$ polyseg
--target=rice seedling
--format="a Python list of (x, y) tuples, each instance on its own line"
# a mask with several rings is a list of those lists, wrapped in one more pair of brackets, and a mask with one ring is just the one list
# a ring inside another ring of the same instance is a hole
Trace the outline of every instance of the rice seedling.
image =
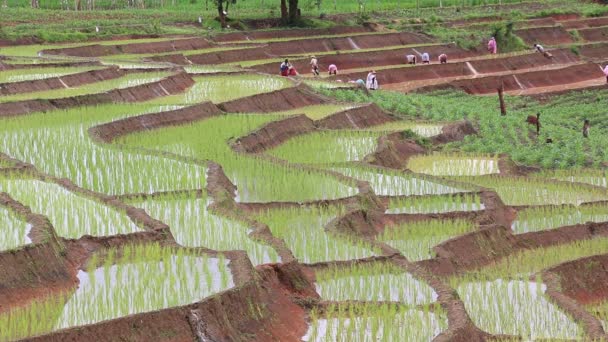
[(92, 83), (83, 85), (79, 87), (63, 89), (58, 89), (36, 92), (22, 94), (18, 94), (0, 97), (0, 103), (26, 100), (33, 99), (41, 99), (64, 98), (90, 94), (101, 93), (116, 89), (126, 88), (153, 82), (157, 81), (171, 74), (168, 72), (148, 72), (146, 73), (132, 73), (119, 78)]
[(411, 170), (418, 173), (423, 173), (438, 176), (476, 176), (497, 173), (499, 173), (498, 160), (498, 156), (469, 156), (461, 154), (439, 154), (435, 153), (431, 155), (417, 155), (408, 159), (407, 167)]
[(171, 190), (204, 188), (206, 168), (165, 158), (117, 149), (110, 145), (98, 145), (90, 139), (87, 129), (96, 124), (122, 118), (128, 116), (158, 111), (167, 109), (160, 106), (148, 106), (132, 104), (117, 104), (94, 107), (86, 107), (55, 112), (51, 115), (41, 114), (34, 114), (1, 120), (0, 129), (0, 147), (2, 151), (16, 158), (35, 165), (43, 171), (55, 176), (67, 178), (82, 187), (104, 193), (111, 194), (138, 193)]
[(511, 227), (515, 233), (523, 233), (551, 229), (559, 227), (580, 224), (588, 222), (603, 222), (608, 221), (608, 204), (603, 203), (587, 205), (576, 207), (569, 206), (567, 207), (544, 207), (528, 208), (517, 212), (517, 218), (513, 223)]
[(225, 115), (215, 117), (188, 125), (164, 128), (150, 132), (145, 132), (131, 135), (119, 140), (119, 143), (129, 146), (151, 148), (170, 152), (189, 157), (212, 160), (222, 165), (226, 174), (238, 188), (237, 200), (243, 202), (298, 201), (296, 202), (345, 197), (353, 195), (358, 191), (352, 184), (345, 184), (321, 172), (277, 164), (258, 157), (235, 153), (229, 146), (229, 139), (242, 136), (266, 123), (282, 117), (277, 115)]
[(457, 278), (452, 281), (461, 281), (466, 277), (485, 280), (492, 280), (501, 278), (510, 279), (524, 279), (543, 270), (562, 263), (573, 260), (589, 256), (608, 253), (608, 238), (601, 237), (588, 240), (582, 240), (560, 245), (530, 249), (521, 250), (499, 260), (492, 264), (477, 270), (469, 271), (465, 277)]
[[(47, 216), (59, 235), (66, 238), (78, 238), (84, 235), (105, 236), (130, 233), (140, 230), (126, 215), (93, 200), (76, 195), (57, 185), (36, 180), (6, 179), (0, 179), (0, 191), (8, 193), (18, 201), (32, 208), (33, 211)], [(18, 236), (22, 240), (24, 235)]]
[(607, 199), (607, 192), (600, 189), (591, 189), (563, 182), (545, 181), (538, 179), (528, 178), (486, 176), (480, 176), (478, 177), (463, 177), (455, 178), (461, 181), (471, 183), (482, 187), (494, 189), (502, 199), (505, 204), (512, 205), (575, 204), (577, 205), (586, 202), (598, 201)]
[(459, 189), (432, 181), (425, 180), (419, 176), (415, 176), (411, 174), (399, 171), (375, 168), (351, 167), (335, 167), (331, 169), (350, 177), (369, 182), (374, 191), (378, 195), (389, 196), (434, 195), (462, 192), (464, 191)]
[(461, 195), (435, 195), (419, 197), (398, 197), (390, 198), (388, 208), (386, 214), (421, 214), (442, 213), (458, 211), (477, 211), (486, 209), (477, 193), (469, 194), (465, 194)]
[(367, 301), (393, 301), (413, 305), (429, 304), (437, 300), (437, 295), (429, 286), (413, 277), (399, 268), (387, 263), (376, 263), (369, 265), (357, 265), (349, 267), (333, 267), (316, 272), (316, 289), (323, 300), (334, 301), (346, 301), (350, 300)]
[(598, 319), (599, 319), (603, 326), (604, 330), (608, 330), (608, 301), (603, 301), (598, 303), (592, 304), (586, 306), (586, 309)]
[(249, 229), (244, 224), (237, 221), (211, 214), (207, 209), (209, 200), (204, 194), (201, 198), (188, 198), (173, 196), (166, 196), (162, 198), (149, 199), (141, 202), (137, 201), (134, 205), (142, 208), (153, 217), (162, 221), (170, 226), (173, 235), (179, 244), (188, 247), (205, 247), (216, 250), (245, 250), (254, 265), (275, 262), (279, 262), (280, 258), (272, 247), (253, 240), (248, 236)]
[(194, 77), (196, 83), (183, 93), (155, 99), (146, 102), (152, 104), (193, 104), (206, 101), (210, 101), (216, 103), (224, 102), (238, 98), (281, 89), (292, 85), (289, 81), (283, 78), (264, 75), (250, 74), (232, 76)]
[(376, 148), (379, 134), (353, 131), (344, 131), (328, 131), (316, 132), (298, 136), (291, 139), (275, 148), (266, 152), (274, 156), (288, 161), (294, 163), (337, 163), (362, 160), (365, 156), (374, 152)]
[(273, 235), (284, 240), (287, 246), (300, 261), (306, 263), (313, 263), (327, 261), (355, 259), (373, 256), (381, 253), (367, 244), (348, 236), (338, 235), (327, 233), (324, 228), (331, 220), (339, 216), (344, 209), (340, 207), (321, 208), (315, 207), (311, 208), (270, 209), (258, 215), (257, 220), (268, 225)]
[(585, 183), (601, 187), (608, 187), (608, 182), (605, 170), (587, 169), (576, 169), (572, 170), (564, 170), (546, 171), (534, 175), (539, 177), (546, 178), (554, 179), (562, 181)]
[(78, 276), (80, 283), (78, 288), (66, 304), (54, 327), (58, 329), (94, 323), (127, 315), (183, 305), (194, 302), (234, 286), (231, 273), (228, 267), (229, 261), (222, 255), (215, 257), (192, 254), (181, 249), (175, 250), (157, 245), (127, 247), (119, 257), (116, 250), (109, 250), (103, 261), (103, 266), (99, 267), (93, 260), (86, 272), (79, 271)]
[(310, 86), (315, 89), (322, 89), (320, 88), (327, 89), (341, 88), (350, 87), (356, 87), (357, 85), (353, 83), (348, 83), (324, 80), (312, 79), (306, 79), (302, 82)]
[(473, 231), (477, 228), (474, 223), (464, 220), (459, 219), (451, 220), (431, 219), (411, 222), (392, 227), (387, 227), (377, 239), (399, 250), (404, 256), (413, 261), (417, 261), (431, 258), (435, 256), (432, 248), (442, 242), (456, 236)]
[(574, 323), (572, 319), (564, 313), (554, 304), (549, 301), (544, 295), (547, 287), (543, 284), (534, 282), (498, 279), (494, 281), (487, 282), (465, 283), (456, 288), (459, 295), (463, 301), (467, 310), (477, 327), (492, 334), (504, 334), (519, 335), (525, 340), (548, 339), (579, 339), (583, 337), (583, 330)]
[(46, 68), (19, 69), (0, 71), (0, 83), (19, 82), (57, 77), (99, 69), (101, 67), (89, 66), (84, 67)]
[(0, 225), (3, 238), (0, 241), (0, 251), (8, 250), (17, 248), (26, 244), (31, 243), (31, 241), (27, 236), (32, 226), (18, 218), (7, 209), (3, 208), (0, 208)]
[(394, 132), (401, 131), (410, 130), (420, 136), (425, 137), (430, 137), (435, 136), (442, 133), (443, 125), (436, 123), (429, 123), (412, 121), (404, 120), (394, 121), (379, 125), (363, 129), (366, 131), (389, 132)]
[(311, 313), (311, 322), (306, 335), (302, 337), (303, 341), (317, 342), (328, 341), (351, 341), (355, 342), (372, 341), (388, 341), (392, 342), (403, 341), (430, 341), (448, 327), (446, 315), (439, 307), (435, 307), (433, 311), (410, 309), (403, 309), (384, 304), (379, 306), (365, 306), (361, 313), (346, 312), (341, 306), (331, 307), (322, 317), (315, 309)]

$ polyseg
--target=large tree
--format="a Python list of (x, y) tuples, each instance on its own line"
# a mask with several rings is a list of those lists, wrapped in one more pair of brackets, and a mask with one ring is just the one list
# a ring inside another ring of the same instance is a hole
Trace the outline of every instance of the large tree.
[[(281, 0), (281, 17), (284, 24), (292, 24), (296, 22), (300, 15), (300, 12), (298, 8), (298, 0)], [(288, 1), (289, 6), (286, 5)]]
[(226, 23), (226, 15), (224, 11), (224, 2), (229, 3), (227, 2), (231, 0), (214, 0), (217, 6), (218, 14), (220, 21), (221, 26), (222, 28), (226, 28), (227, 24)]

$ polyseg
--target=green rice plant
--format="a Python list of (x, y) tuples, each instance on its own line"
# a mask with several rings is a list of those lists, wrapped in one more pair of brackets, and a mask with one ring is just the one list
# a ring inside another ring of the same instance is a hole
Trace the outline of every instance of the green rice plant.
[(273, 235), (284, 240), (287, 246), (300, 261), (306, 263), (312, 263), (328, 261), (356, 259), (379, 255), (380, 251), (376, 251), (373, 247), (354, 238), (346, 236), (327, 233), (324, 228), (331, 220), (336, 218), (345, 210), (340, 207), (331, 207), (325, 208), (313, 207), (311, 208), (300, 208), (270, 209), (257, 215), (256, 219), (268, 225)]
[(234, 286), (228, 260), (222, 255), (215, 257), (193, 254), (182, 249), (175, 250), (157, 245), (127, 247), (120, 257), (117, 250), (108, 250), (103, 260), (103, 265), (96, 265), (93, 260), (86, 271), (79, 271), (78, 276), (80, 283), (78, 288), (68, 301), (54, 327), (59, 329), (90, 324), (133, 314), (151, 311), (188, 304), (194, 302)]
[(17, 248), (32, 242), (28, 235), (32, 227), (31, 225), (18, 218), (6, 208), (0, 208), (0, 225), (3, 238), (0, 241), (0, 251), (8, 250)]
[(584, 188), (579, 185), (531, 178), (494, 176), (489, 176), (467, 177), (456, 177), (457, 180), (470, 183), (495, 190), (506, 205), (516, 205), (573, 204), (577, 205), (586, 202), (598, 201), (607, 199), (607, 194), (605, 190)]
[(603, 203), (587, 205), (576, 207), (569, 206), (567, 207), (542, 207), (528, 208), (517, 212), (517, 218), (513, 223), (511, 227), (515, 233), (523, 233), (551, 229), (559, 227), (580, 224), (588, 222), (603, 222), (608, 221), (608, 204)]
[(313, 120), (320, 120), (333, 114), (350, 109), (357, 107), (356, 105), (346, 104), (323, 104), (319, 105), (315, 105), (298, 108), (286, 111), (273, 113), (273, 114), (288, 115), (304, 114), (308, 117)]
[(435, 307), (433, 311), (410, 309), (403, 309), (385, 304), (378, 306), (365, 306), (361, 313), (347, 312), (342, 306), (330, 307), (322, 317), (315, 309), (311, 313), (311, 322), (306, 335), (302, 337), (302, 341), (312, 342), (333, 341), (350, 341), (354, 342), (377, 341), (397, 342), (402, 341), (431, 341), (448, 327), (446, 315), (440, 307)]
[(573, 260), (594, 255), (608, 253), (608, 238), (594, 238), (596, 239), (582, 240), (560, 245), (530, 249), (521, 250), (499, 260), (494, 263), (480, 269), (467, 272), (467, 275), (463, 277), (452, 279), (452, 282), (461, 282), (466, 278), (471, 278), (487, 280), (492, 280), (501, 278), (508, 279), (524, 279), (543, 270), (562, 263)]
[(67, 293), (54, 295), (34, 301), (25, 306), (21, 307), (12, 308), (7, 311), (0, 313), (0, 341), (11, 341), (47, 333), (53, 330), (56, 322), (62, 313), (64, 305), (68, 300), (70, 295)]
[(377, 239), (397, 249), (406, 257), (412, 261), (416, 261), (433, 258), (435, 254), (432, 249), (435, 246), (444, 241), (462, 234), (476, 230), (476, 225), (470, 221), (459, 219), (452, 220), (432, 219), (404, 223), (394, 227), (387, 227)]
[(84, 66), (80, 67), (47, 68), (49, 67), (22, 69), (17, 69), (0, 71), (0, 83), (6, 83), (27, 81), (57, 77), (99, 69), (101, 67), (91, 66)]
[(189, 247), (205, 247), (216, 250), (245, 250), (254, 265), (275, 262), (279, 262), (280, 258), (272, 247), (262, 244), (251, 239), (248, 235), (249, 229), (241, 222), (218, 216), (208, 212), (207, 205), (211, 200), (204, 195), (200, 198), (187, 198), (176, 196), (165, 196), (134, 203), (135, 205), (144, 209), (153, 217), (162, 221), (171, 227), (171, 231), (177, 242), (181, 245)]
[(484, 210), (485, 207), (477, 193), (472, 194), (452, 195), (436, 195), (417, 197), (396, 197), (390, 198), (386, 213), (391, 214), (427, 214), (466, 211), (475, 211)]
[(101, 93), (116, 89), (126, 88), (154, 82), (170, 75), (170, 72), (148, 72), (146, 73), (132, 73), (118, 78), (87, 84), (75, 88), (59, 89), (4, 96), (0, 96), (0, 103), (7, 102), (20, 101), (34, 99), (43, 99), (64, 98), (90, 94)]
[(608, 182), (605, 170), (587, 169), (576, 169), (572, 170), (561, 170), (547, 171), (539, 173), (533, 175), (540, 177), (554, 179), (562, 181), (585, 183), (601, 187), (608, 187)]
[(132, 147), (142, 147), (170, 152), (189, 157), (212, 160), (222, 165), (226, 174), (238, 188), (237, 200), (243, 202), (298, 201), (296, 202), (346, 197), (353, 195), (358, 191), (352, 184), (346, 184), (320, 171), (305, 170), (268, 161), (259, 157), (236, 153), (229, 147), (229, 140), (246, 134), (264, 124), (283, 117), (278, 115), (269, 114), (265, 115), (224, 115), (177, 127), (170, 127), (126, 136), (117, 142)]
[(316, 272), (316, 290), (323, 300), (334, 301), (346, 301), (350, 300), (369, 301), (392, 301), (415, 305), (429, 304), (437, 300), (437, 294), (426, 284), (417, 280), (408, 273), (399, 268), (387, 263), (375, 263), (366, 265), (356, 265), (348, 267), (333, 267)]
[[(0, 191), (7, 193), (20, 202), (32, 208), (33, 211), (47, 216), (54, 227), (59, 236), (67, 238), (78, 238), (84, 235), (105, 236), (135, 232), (140, 229), (124, 214), (93, 200), (76, 195), (55, 184), (42, 182), (37, 180), (5, 179), (0, 179)], [(23, 240), (23, 234), (16, 236)]]
[(523, 281), (498, 279), (494, 281), (466, 283), (460, 285), (456, 289), (474, 323), (481, 329), (492, 334), (505, 334), (521, 336), (525, 340), (550, 339), (574, 339), (578, 340), (582, 338), (584, 331), (574, 323), (573, 319), (564, 313), (554, 304), (545, 297), (546, 286), (541, 283)]
[(476, 176), (497, 173), (499, 173), (498, 162), (498, 158), (496, 155), (492, 156), (473, 156), (462, 154), (441, 154), (435, 153), (430, 155), (416, 155), (408, 159), (407, 167), (414, 172), (428, 174), (438, 176)]
[(117, 194), (205, 188), (206, 167), (186, 163), (165, 158), (117, 149), (110, 145), (99, 145), (92, 141), (87, 132), (88, 128), (97, 124), (135, 115), (171, 109), (166, 107), (134, 104), (115, 104), (93, 107), (86, 107), (68, 110), (54, 111), (52, 115), (39, 113), (0, 120), (0, 150), (18, 159), (35, 165), (41, 170), (55, 176), (70, 179), (79, 186), (107, 194)]
[(389, 122), (381, 125), (369, 127), (364, 129), (367, 131), (392, 132), (410, 130), (420, 136), (425, 137), (430, 137), (438, 135), (442, 132), (443, 125), (435, 123), (417, 122), (415, 121), (403, 120)]
[(213, 76), (195, 77), (195, 84), (183, 93), (164, 97), (157, 98), (147, 102), (151, 104), (181, 104), (186, 105), (209, 101), (216, 103), (224, 102), (239, 98), (271, 91), (277, 90), (291, 86), (293, 85), (285, 78), (254, 74), (241, 75), (231, 76)]
[(374, 191), (377, 195), (392, 196), (430, 195), (431, 194), (437, 195), (451, 193), (464, 192), (459, 189), (432, 181), (426, 180), (418, 176), (400, 171), (380, 169), (381, 168), (361, 167), (334, 167), (332, 170), (360, 180), (369, 182)]
[(292, 163), (315, 163), (319, 164), (326, 163), (337, 163), (362, 160), (365, 156), (374, 152), (377, 146), (379, 134), (363, 132), (343, 130), (337, 131), (325, 131), (309, 133), (304, 135), (297, 136), (274, 148), (266, 152), (278, 158), (286, 160)]
[(608, 301), (603, 301), (598, 303), (587, 305), (586, 304), (586, 309), (598, 319), (599, 319), (603, 326), (604, 330), (608, 330)]

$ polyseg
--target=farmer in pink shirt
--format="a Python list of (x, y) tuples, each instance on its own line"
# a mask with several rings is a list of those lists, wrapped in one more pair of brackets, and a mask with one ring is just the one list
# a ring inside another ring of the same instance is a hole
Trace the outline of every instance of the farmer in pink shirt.
[(496, 41), (494, 37), (492, 37), (489, 41), (487, 47), (488, 51), (492, 54), (496, 54), (497, 52), (497, 45)]
[(331, 64), (328, 69), (329, 71), (329, 75), (337, 75), (337, 70), (338, 72), (337, 66), (335, 64)]

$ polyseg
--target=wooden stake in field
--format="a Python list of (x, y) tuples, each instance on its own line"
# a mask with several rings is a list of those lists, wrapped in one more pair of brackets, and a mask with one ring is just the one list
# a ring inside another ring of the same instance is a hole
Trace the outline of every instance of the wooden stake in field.
[(501, 115), (504, 116), (507, 114), (506, 111), (506, 107), (504, 101), (503, 95), (504, 89), (504, 84), (502, 78), (501, 80), (500, 86), (497, 90), (500, 104)]

